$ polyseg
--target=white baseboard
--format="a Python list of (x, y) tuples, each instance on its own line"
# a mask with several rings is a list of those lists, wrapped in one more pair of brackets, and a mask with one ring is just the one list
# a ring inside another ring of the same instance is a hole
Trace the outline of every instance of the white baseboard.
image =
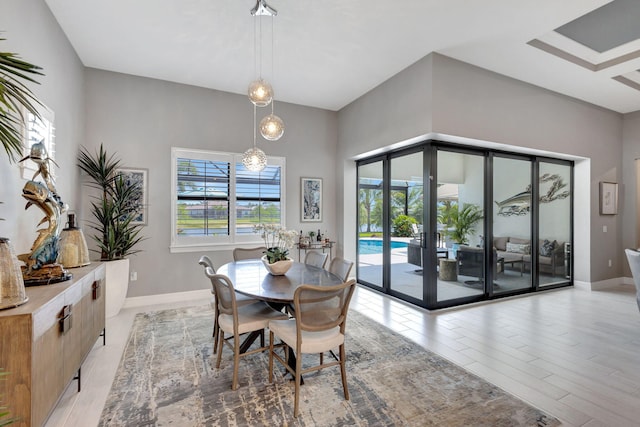
[(633, 279), (626, 277), (620, 277), (594, 282), (590, 282), (574, 281), (574, 286), (576, 289), (588, 291), (597, 291), (609, 289), (621, 285), (634, 285)]
[(126, 298), (123, 308), (129, 308), (160, 304), (197, 300), (209, 300), (211, 297), (211, 289), (200, 290), (161, 294), (151, 295), (147, 296)]
[(587, 291), (591, 291), (591, 284), (590, 282), (586, 282), (574, 280), (573, 284), (576, 289)]

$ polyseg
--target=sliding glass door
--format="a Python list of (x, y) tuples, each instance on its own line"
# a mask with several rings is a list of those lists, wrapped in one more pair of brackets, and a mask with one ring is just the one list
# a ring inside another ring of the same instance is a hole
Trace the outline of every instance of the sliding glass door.
[(389, 225), (390, 234), (389, 241), (389, 256), (390, 275), (392, 279), (389, 283), (390, 293), (405, 299), (422, 302), (424, 294), (423, 259), (425, 255), (423, 249), (422, 237), (424, 236), (423, 219), (424, 214), (423, 151), (419, 151), (390, 158), (390, 202)]
[(538, 206), (539, 230), (538, 249), (539, 253), (537, 266), (539, 274), (539, 287), (547, 287), (564, 283), (571, 279), (570, 259), (572, 218), (571, 203), (571, 166), (565, 163), (553, 163), (544, 161), (539, 163), (539, 201)]
[(363, 164), (358, 167), (358, 242), (356, 267), (358, 280), (371, 286), (378, 288), (383, 288), (383, 266), (384, 262), (383, 245), (384, 227), (383, 216), (383, 162), (382, 160)]
[(436, 285), (436, 298), (439, 305), (449, 301), (467, 299), (484, 295), (487, 275), (485, 268), (484, 225), (485, 210), (484, 205), (485, 157), (482, 153), (476, 154), (465, 152), (437, 149), (437, 237), (437, 261), (434, 265), (432, 283)]
[(571, 284), (572, 200), (573, 163), (561, 160), (429, 141), (420, 145), (358, 162), (358, 237), (356, 271), (359, 283), (429, 309), (447, 307)]
[(495, 156), (493, 160), (493, 174), (492, 178), (494, 207), (492, 221), (494, 257), (496, 264), (493, 293), (497, 294), (520, 291), (532, 287), (531, 272), (531, 261), (533, 248), (531, 242), (532, 217), (531, 212), (532, 188), (532, 162), (528, 159), (501, 157)]
[(385, 157), (381, 160), (360, 164), (358, 168), (358, 239), (357, 274), (360, 282), (407, 300), (420, 304), (424, 294), (424, 281), (422, 271), (423, 259), (422, 240), (424, 219), (423, 150), (420, 149)]

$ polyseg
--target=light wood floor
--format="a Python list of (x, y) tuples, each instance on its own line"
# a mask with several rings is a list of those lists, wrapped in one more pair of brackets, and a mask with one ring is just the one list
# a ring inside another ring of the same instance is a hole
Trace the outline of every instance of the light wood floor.
[[(360, 287), (355, 294), (351, 307), (524, 400), (560, 419), (568, 426), (640, 426), (640, 313), (636, 305), (633, 286), (621, 285), (606, 291), (590, 292), (570, 288), (478, 305), (429, 313)], [(170, 307), (159, 305), (135, 309), (127, 309), (107, 322), (107, 346), (96, 345), (82, 368), (83, 390), (79, 395), (71, 384), (46, 427), (83, 427), (96, 425), (122, 353), (135, 313)], [(193, 301), (178, 305), (194, 305)]]

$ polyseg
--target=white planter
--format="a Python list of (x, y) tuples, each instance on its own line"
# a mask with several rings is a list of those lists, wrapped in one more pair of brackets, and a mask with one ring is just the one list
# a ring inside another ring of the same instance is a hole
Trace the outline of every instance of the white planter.
[(277, 261), (273, 264), (269, 264), (266, 255), (261, 257), (262, 261), (269, 273), (276, 276), (281, 275), (285, 275), (287, 271), (292, 267), (293, 261), (291, 258), (287, 258), (287, 260)]
[(116, 316), (122, 308), (127, 294), (129, 279), (129, 267), (130, 263), (129, 259), (113, 260), (105, 262), (106, 269), (105, 278), (106, 283), (105, 288), (105, 294), (106, 318), (110, 318)]

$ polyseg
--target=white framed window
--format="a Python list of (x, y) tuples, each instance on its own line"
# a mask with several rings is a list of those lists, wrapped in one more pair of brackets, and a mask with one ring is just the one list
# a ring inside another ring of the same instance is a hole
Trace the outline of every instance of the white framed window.
[[(41, 117), (39, 118), (24, 109), (25, 121), (25, 126), (23, 130), (23, 154), (26, 159), (20, 163), (21, 173), (23, 179), (32, 180), (39, 170), (39, 166), (33, 160), (26, 158), (30, 155), (32, 146), (37, 143), (43, 143), (48, 155), (48, 159), (55, 161), (55, 141), (54, 112), (44, 106), (39, 112)], [(53, 179), (57, 174), (56, 168), (49, 164), (49, 173)]]
[(171, 164), (172, 183), (171, 202), (172, 210), (171, 219), (172, 229), (171, 252), (186, 252), (206, 250), (229, 249), (242, 244), (258, 246), (263, 243), (261, 237), (253, 232), (253, 226), (262, 223), (279, 224), (284, 227), (285, 221), (285, 158), (268, 156), (267, 168), (260, 172), (251, 172), (242, 165), (242, 154), (180, 148), (172, 147)]

